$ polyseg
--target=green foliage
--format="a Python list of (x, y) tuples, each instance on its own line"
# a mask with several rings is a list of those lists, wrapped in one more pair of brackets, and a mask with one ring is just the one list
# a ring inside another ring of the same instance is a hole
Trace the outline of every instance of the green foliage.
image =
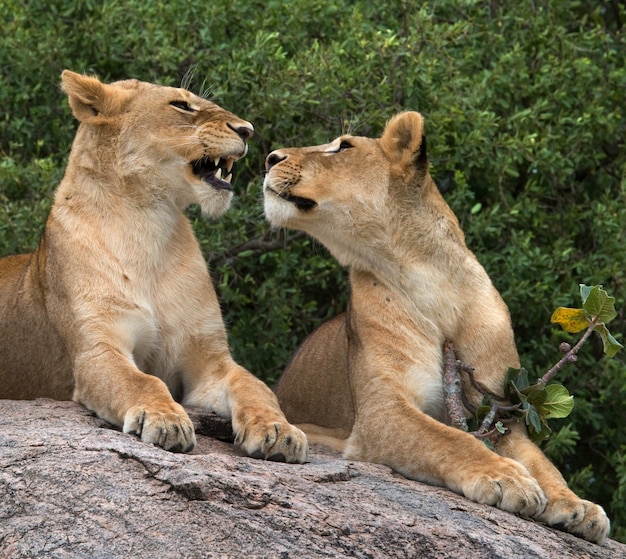
[(598, 333), (603, 343), (604, 352), (608, 357), (612, 357), (623, 347), (607, 329), (606, 325), (618, 316), (615, 307), (615, 298), (609, 296), (602, 286), (587, 286), (581, 283), (580, 287), (583, 309), (573, 309), (561, 307), (555, 310), (551, 318), (551, 322), (560, 324), (564, 330), (570, 333), (577, 333), (587, 328)]
[[(550, 311), (574, 299), (576, 282), (605, 285), (616, 297), (615, 341), (623, 344), (626, 258), (626, 124), (625, 9), (620, 2), (440, 0), (432, 3), (301, 0), (236, 0), (147, 2), (110, 0), (6, 0), (0, 4), (3, 31), (0, 46), (0, 254), (20, 252), (36, 247), (55, 184), (61, 177), (76, 126), (58, 85), (62, 68), (97, 74), (106, 81), (130, 77), (174, 85), (193, 69), (192, 86), (256, 125), (249, 155), (235, 169), (236, 202), (223, 221), (206, 223), (190, 211), (221, 299), (235, 357), (266, 381), (274, 380), (299, 341), (319, 323), (344, 308), (348, 290), (344, 273), (321, 247), (298, 233), (270, 231), (262, 217), (261, 190), (263, 159), (275, 147), (322, 143), (344, 131), (377, 136), (388, 118), (401, 109), (416, 109), (425, 114), (433, 174), (464, 228), (469, 245), (487, 269), (510, 308), (522, 361), (529, 370), (548, 370), (558, 343), (571, 340), (572, 334), (546, 324)], [(592, 342), (579, 353), (577, 366), (563, 369), (558, 378), (575, 396), (576, 406), (568, 418), (551, 421), (554, 431), (545, 447), (577, 492), (604, 505), (613, 519), (614, 535), (626, 541), (625, 409), (626, 367), (622, 351), (609, 361)]]
[(519, 370), (510, 369), (505, 382), (505, 395), (515, 404), (519, 404), (523, 418), (528, 428), (531, 437), (536, 443), (548, 438), (552, 431), (548, 424), (548, 419), (566, 418), (574, 408), (574, 400), (565, 387), (559, 384), (546, 385), (540, 378), (531, 383), (528, 378), (528, 371), (523, 368)]
[[(531, 438), (538, 443), (548, 438), (552, 431), (548, 423), (548, 419), (561, 419), (567, 417), (574, 409), (574, 398), (562, 384), (548, 384), (565, 364), (577, 361), (578, 351), (593, 332), (598, 333), (603, 343), (604, 351), (611, 358), (623, 347), (609, 332), (606, 325), (617, 317), (614, 304), (615, 300), (599, 285), (591, 287), (580, 283), (580, 291), (583, 308), (577, 309), (560, 307), (552, 313), (551, 322), (559, 324), (566, 332), (577, 333), (586, 328), (585, 333), (573, 348), (567, 342), (561, 343), (560, 348), (565, 355), (543, 375), (530, 382), (528, 371), (524, 368), (508, 370), (504, 383), (504, 394), (506, 399), (513, 404), (514, 409), (507, 411), (507, 418), (525, 420)], [(488, 425), (483, 424), (481, 432), (486, 432), (497, 417), (493, 412)], [(492, 408), (488, 397), (480, 411), (485, 407)], [(496, 430), (502, 434), (502, 429), (495, 426)]]

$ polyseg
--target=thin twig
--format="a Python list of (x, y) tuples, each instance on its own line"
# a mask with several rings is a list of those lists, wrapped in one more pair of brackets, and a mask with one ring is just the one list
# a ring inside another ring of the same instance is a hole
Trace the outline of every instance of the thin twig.
[(472, 386), (480, 393), (502, 401), (502, 396), (499, 395), (490, 391), (485, 387), (480, 384), (475, 378), (474, 374), (475, 368), (462, 365), (461, 370), (465, 372), (469, 379)]
[(490, 439), (495, 435), (501, 435), (501, 433), (495, 428), (483, 433), (478, 432), (478, 431), (469, 433), (472, 434), (475, 438), (480, 439)]
[[(540, 380), (544, 385), (548, 383), (566, 363), (572, 363), (577, 361), (577, 354), (580, 348), (590, 336), (596, 327), (597, 319), (594, 319), (590, 321), (590, 324), (586, 331), (579, 341), (572, 347), (567, 350), (561, 359), (542, 376)], [(570, 346), (567, 344), (566, 349)]]
[(475, 415), (476, 409), (466, 398), (460, 376), (461, 371), (466, 373), (473, 388), (484, 396), (486, 395), (492, 398), (491, 408), (484, 418), (478, 430), (470, 433), (480, 439), (491, 438), (502, 434), (498, 429), (492, 426), (496, 421), (509, 422), (513, 418), (501, 418), (501, 414), (513, 411), (519, 411), (519, 404), (506, 405), (500, 396), (489, 391), (475, 380), (474, 373), (475, 369), (462, 363), (456, 356), (453, 343), (448, 340), (444, 344), (444, 395), (446, 406), (451, 423), (458, 428), (468, 432), (467, 421), (463, 412), (464, 407)]

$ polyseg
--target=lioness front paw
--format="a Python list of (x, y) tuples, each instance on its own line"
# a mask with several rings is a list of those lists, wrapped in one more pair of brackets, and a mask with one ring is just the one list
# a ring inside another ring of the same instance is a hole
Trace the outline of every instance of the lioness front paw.
[(248, 425), (236, 435), (235, 441), (250, 457), (292, 463), (303, 463), (306, 459), (308, 451), (308, 442), (306, 436), (301, 430), (287, 422), (273, 422), (268, 424), (260, 423)]
[(152, 407), (139, 405), (131, 407), (126, 413), (122, 432), (139, 435), (143, 442), (155, 444), (169, 451), (176, 452), (189, 452), (195, 445), (195, 434), (193, 425), (182, 407), (176, 404), (157, 409)]
[(468, 491), (464, 491), (466, 497), (477, 502), (494, 506), (506, 511), (529, 517), (535, 517), (543, 512), (547, 503), (546, 496), (538, 483), (521, 464), (503, 457), (497, 464), (497, 468), (487, 474), (482, 474), (477, 477)]
[(604, 543), (608, 536), (610, 528), (610, 522), (603, 508), (597, 504), (577, 498), (560, 498), (549, 501), (544, 512), (537, 519), (557, 529), (568, 532), (577, 536), (598, 544)]

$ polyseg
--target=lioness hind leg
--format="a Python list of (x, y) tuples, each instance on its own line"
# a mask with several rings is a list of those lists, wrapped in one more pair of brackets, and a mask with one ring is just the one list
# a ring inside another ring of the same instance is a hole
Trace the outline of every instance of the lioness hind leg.
[(512, 432), (501, 440), (497, 449), (500, 454), (507, 456), (523, 464), (537, 481), (542, 488), (548, 500), (545, 510), (536, 519), (556, 528), (573, 534), (601, 545), (608, 536), (610, 529), (610, 522), (603, 508), (598, 505), (580, 498), (572, 491), (568, 487), (565, 481), (560, 473), (537, 446), (528, 438), (525, 427), (519, 424), (512, 427)]
[(206, 407), (225, 417), (231, 417), (236, 443), (251, 457), (294, 463), (303, 463), (306, 459), (308, 451), (308, 444), (306, 436), (301, 430), (288, 422), (281, 410), (276, 397), (268, 387), (244, 368), (231, 361), (227, 365), (222, 364), (218, 379), (213, 375), (207, 375), (204, 382), (200, 382), (184, 397), (184, 404)]
[(312, 424), (305, 423), (303, 424), (297, 424), (297, 427), (301, 429), (306, 435), (310, 443), (323, 445), (338, 452), (344, 452), (350, 434), (351, 433), (342, 428), (327, 428)]
[(551, 526), (599, 544), (605, 543), (610, 530), (610, 522), (603, 508), (595, 503), (581, 499), (571, 492), (560, 498), (554, 497), (549, 501), (545, 511), (537, 519)]

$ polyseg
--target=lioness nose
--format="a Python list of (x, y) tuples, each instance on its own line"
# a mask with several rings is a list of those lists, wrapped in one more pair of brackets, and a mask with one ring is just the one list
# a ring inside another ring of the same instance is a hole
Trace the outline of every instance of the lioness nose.
[(253, 126), (249, 123), (246, 122), (245, 124), (240, 124), (234, 125), (228, 124), (229, 128), (230, 128), (239, 135), (244, 142), (246, 142), (253, 136), (254, 130)]
[(287, 158), (287, 156), (281, 154), (277, 151), (274, 151), (267, 156), (265, 163), (266, 171), (268, 171), (274, 166)]

